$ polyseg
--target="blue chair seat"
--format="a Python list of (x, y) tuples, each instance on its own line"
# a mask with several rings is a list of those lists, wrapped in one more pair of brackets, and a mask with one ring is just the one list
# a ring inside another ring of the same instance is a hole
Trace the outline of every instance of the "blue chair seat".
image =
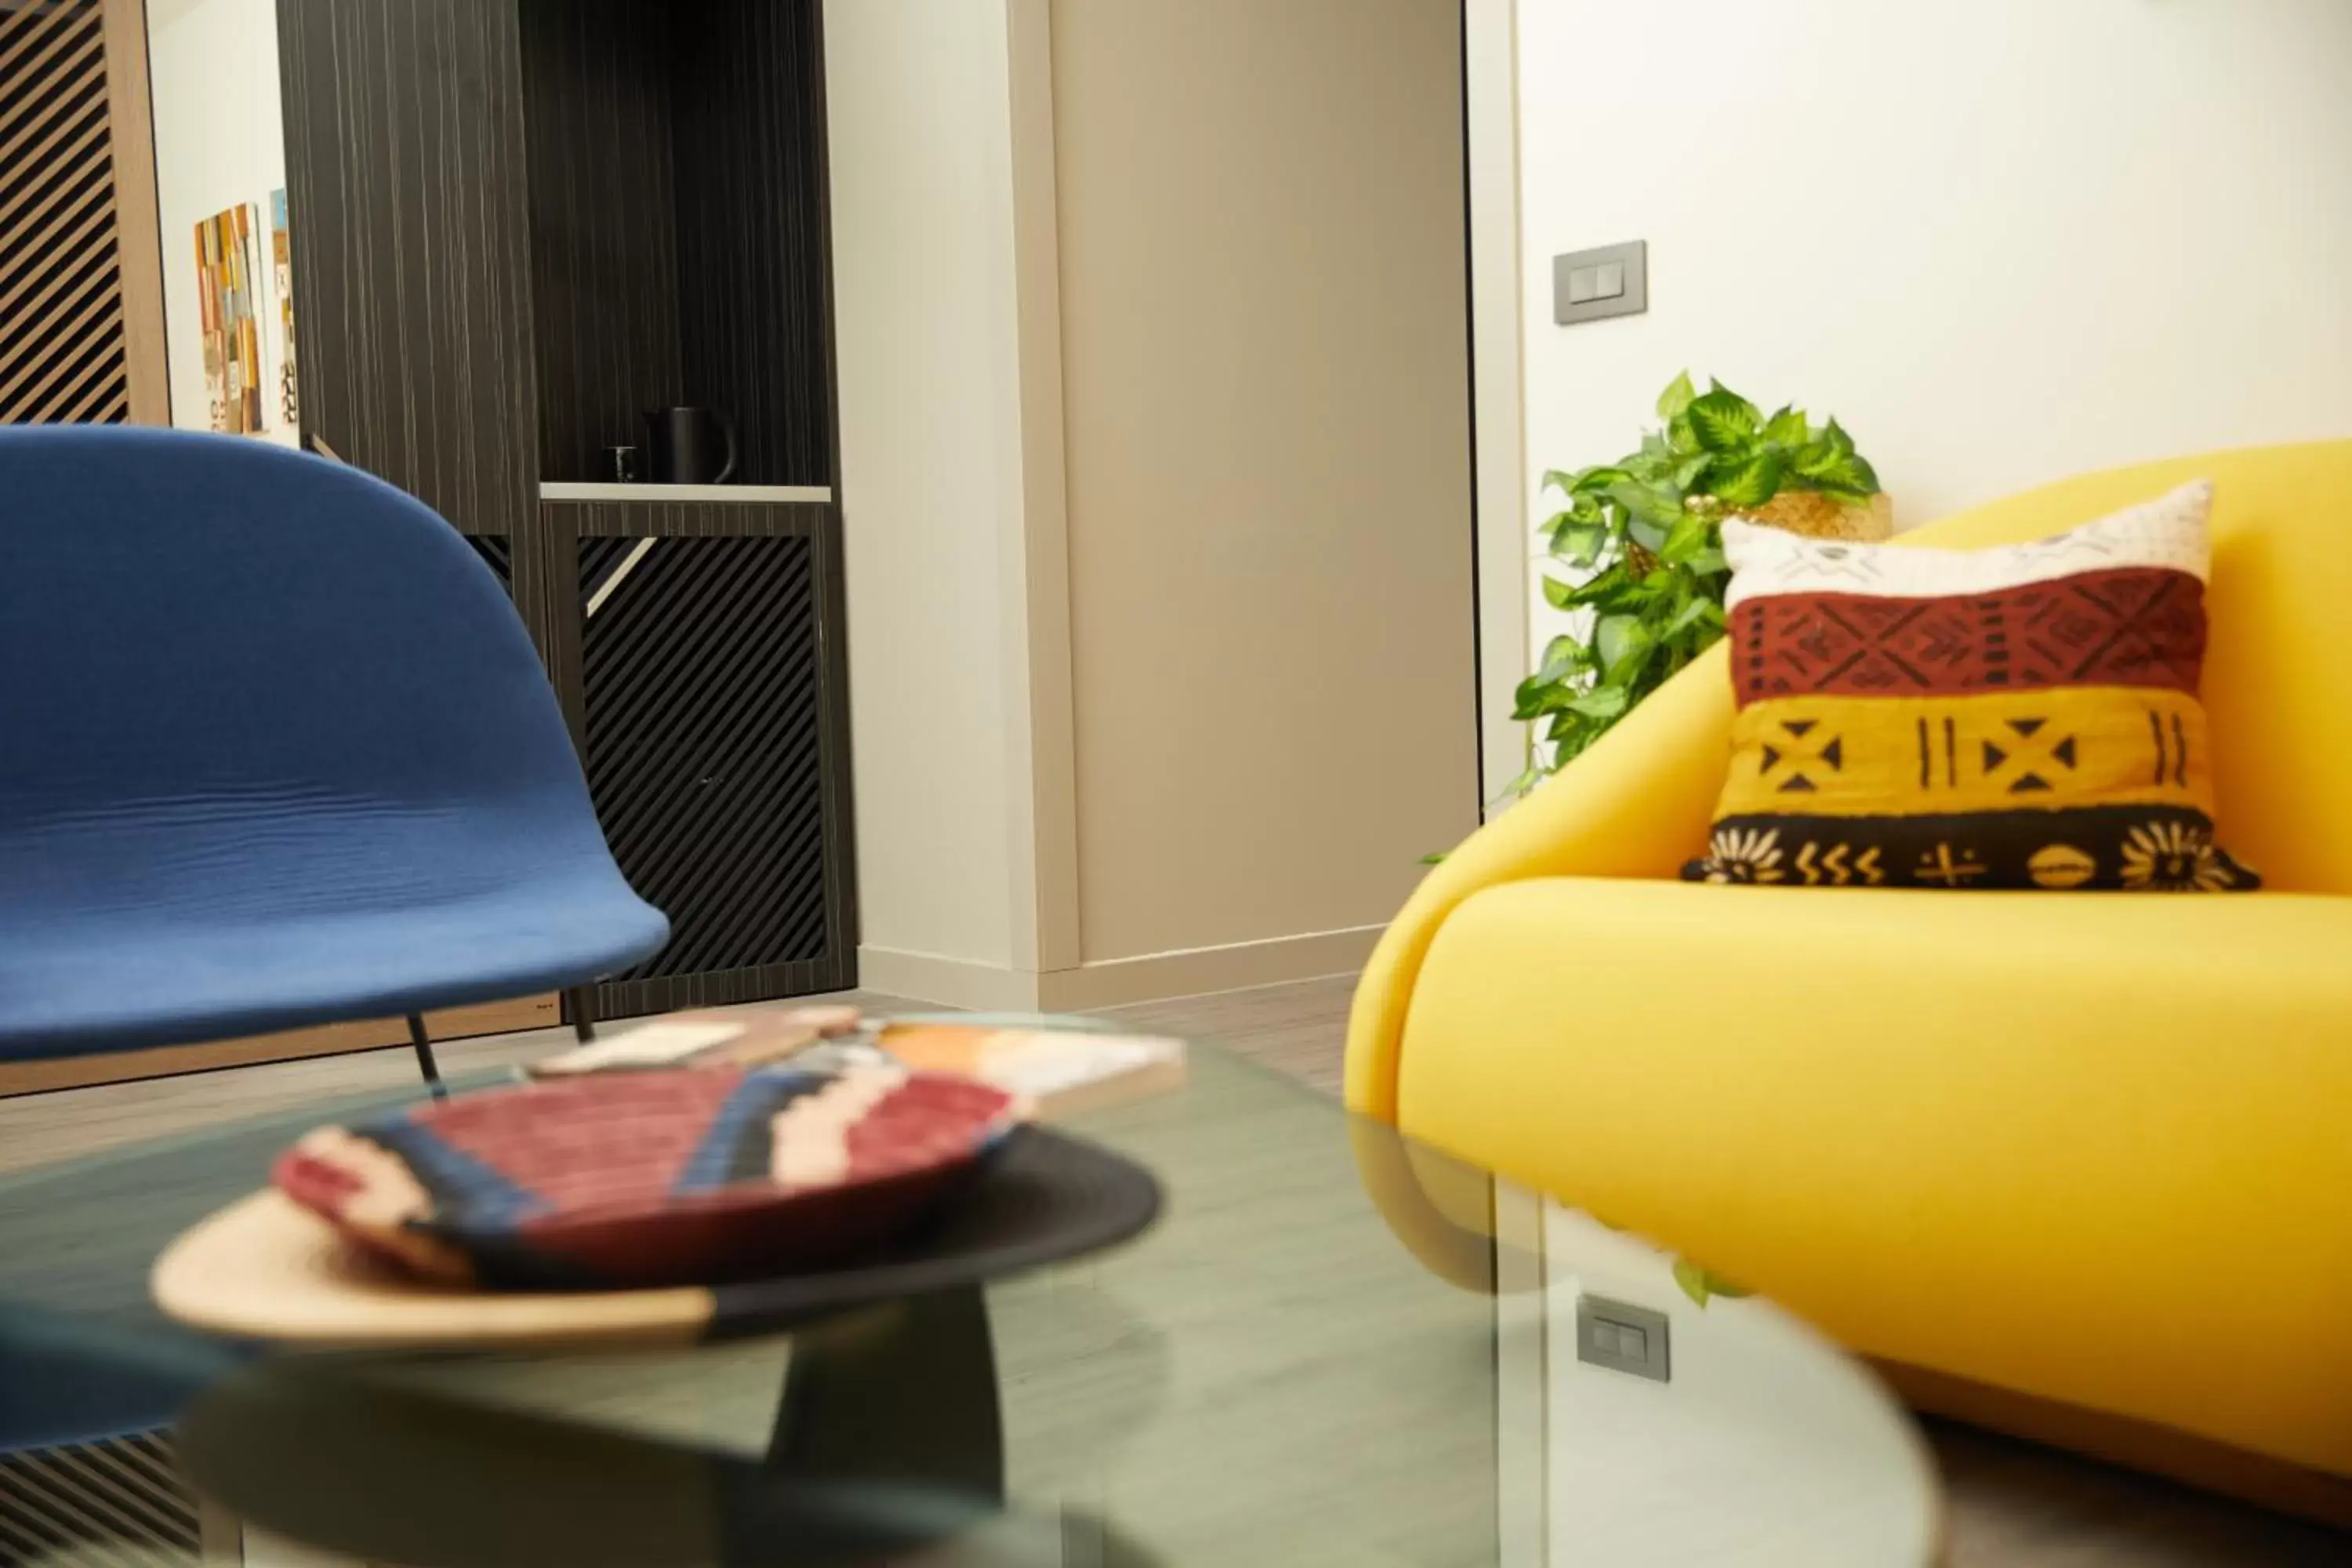
[(583, 985), (634, 965), (667, 941), (667, 922), (629, 889), (604, 843), (552, 688), (509, 595), (471, 545), (415, 500), (353, 469), (247, 439), (147, 430), (37, 427), (0, 430), (0, 1060), (125, 1050), (449, 1006)]
[(198, 924), (173, 920), (168, 913), (52, 921), (0, 943), (0, 1058), (58, 1057), (245, 1036), (348, 1019), (389, 1017), (554, 990), (627, 967), (662, 944), (667, 926), (607, 868), (536, 866), (500, 881), (462, 889), (436, 889), (426, 909), (324, 902), (299, 912), (209, 910)]

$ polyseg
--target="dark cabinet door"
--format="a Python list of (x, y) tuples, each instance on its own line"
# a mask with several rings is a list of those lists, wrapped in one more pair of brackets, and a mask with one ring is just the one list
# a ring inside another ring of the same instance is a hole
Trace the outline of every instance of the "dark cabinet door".
[(536, 505), (537, 443), (518, 8), (488, 0), (278, 0), (303, 439), (410, 491), (470, 535), (521, 533)]
[(585, 770), (600, 821), (625, 875), (672, 923), (665, 950), (597, 988), (596, 1016), (607, 1017), (836, 990), (855, 984), (856, 921), (838, 512), (828, 504), (549, 502), (543, 507), (546, 549), (569, 605), (551, 605), (557, 684), (582, 737)]

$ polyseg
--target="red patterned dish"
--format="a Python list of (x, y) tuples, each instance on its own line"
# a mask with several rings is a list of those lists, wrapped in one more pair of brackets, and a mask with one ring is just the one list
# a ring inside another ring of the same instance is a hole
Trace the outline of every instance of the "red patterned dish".
[(272, 1174), (277, 1186), (364, 1245), (422, 1275), (457, 1284), (510, 1289), (604, 1289), (740, 1279), (838, 1262), (899, 1232), (997, 1144), (1024, 1113), (1016, 1097), (978, 1080), (879, 1065), (834, 1070), (691, 1068), (548, 1080), (462, 1095), (359, 1126), (320, 1128), (282, 1156)]

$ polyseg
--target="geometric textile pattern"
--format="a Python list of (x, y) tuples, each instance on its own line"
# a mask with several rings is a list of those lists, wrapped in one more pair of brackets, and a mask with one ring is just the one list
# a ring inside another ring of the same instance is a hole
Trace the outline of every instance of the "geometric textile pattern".
[(272, 1179), (288, 1195), (406, 1270), (455, 1284), (571, 1289), (701, 1282), (816, 1258), (881, 1237), (1004, 1137), (1021, 1113), (1013, 1096), (974, 1079), (879, 1065), (837, 1069), (709, 1068), (586, 1074), (453, 1097), (362, 1125), (318, 1129), (281, 1157)]
[(2210, 790), (2205, 714), (2195, 699), (2172, 690), (2074, 688), (1955, 698), (1783, 698), (1749, 705), (1737, 712), (1732, 727), (1732, 761), (1719, 808), (1727, 815), (1795, 809), (1815, 814), (1965, 813), (2016, 807), (2142, 804), (2210, 809)]
[(2210, 487), (2200, 481), (2138, 508), (2032, 544), (1972, 553), (1820, 542), (1727, 522), (1731, 659), (1737, 702), (1730, 764), (1707, 854), (1684, 868), (1689, 879), (1814, 886), (2215, 890), (2256, 887), (2259, 880), (2213, 843), (2210, 743), (2197, 691), (2206, 639), (2203, 590)]
[(2141, 568), (2178, 571), (2204, 581), (2210, 555), (2207, 521), (2212, 494), (2210, 481), (2192, 481), (2158, 499), (2044, 540), (1971, 551), (1814, 540), (1735, 520), (1722, 524), (1723, 545), (1735, 574), (1727, 590), (1727, 611), (1753, 598), (1806, 594), (1845, 594), (1884, 598), (1950, 598), (1984, 595), (2091, 572)]
[(1748, 599), (1731, 616), (1739, 657), (1734, 676), (1740, 703), (1802, 693), (1845, 695), (1948, 695), (2079, 685), (2163, 687), (2194, 697), (2204, 649), (2203, 584), (2188, 573), (2158, 568), (2126, 568), (2025, 584), (1990, 594), (1944, 598), (1887, 598), (1831, 594), (1797, 594)]

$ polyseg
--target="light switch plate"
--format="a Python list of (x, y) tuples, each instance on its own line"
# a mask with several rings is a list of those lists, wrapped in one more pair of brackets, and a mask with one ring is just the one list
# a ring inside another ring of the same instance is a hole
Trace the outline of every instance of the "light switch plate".
[(1670, 1330), (1667, 1316), (1651, 1310), (1590, 1295), (1580, 1295), (1577, 1310), (1577, 1359), (1588, 1363), (1664, 1383), (1671, 1382)]
[(1564, 325), (1609, 317), (1642, 313), (1646, 310), (1646, 241), (1633, 242), (1555, 256), (1553, 262), (1555, 323)]

